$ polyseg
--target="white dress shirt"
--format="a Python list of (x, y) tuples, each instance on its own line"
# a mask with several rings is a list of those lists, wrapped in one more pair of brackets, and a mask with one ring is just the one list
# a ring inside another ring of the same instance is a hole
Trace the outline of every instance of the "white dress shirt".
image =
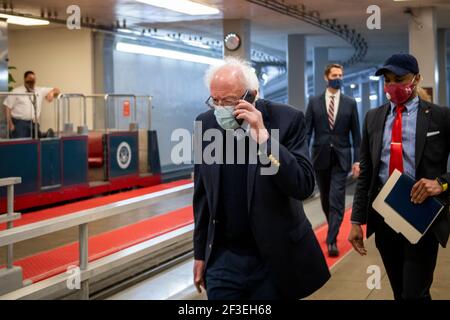
[[(11, 110), (11, 114), (12, 118), (29, 121), (34, 119), (34, 107), (32, 102), (33, 96), (15, 96), (11, 95), (6, 97), (3, 104)], [(42, 102), (43, 100), (53, 88), (43, 87), (35, 87), (34, 91), (36, 94), (36, 111), (38, 120), (40, 116)], [(12, 90), (13, 93), (27, 93), (27, 90), (24, 85), (17, 87)]]

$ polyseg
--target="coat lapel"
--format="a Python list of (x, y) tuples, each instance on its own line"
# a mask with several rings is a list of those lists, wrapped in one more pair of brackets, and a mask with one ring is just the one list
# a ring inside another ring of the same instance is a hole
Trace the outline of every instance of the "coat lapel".
[(326, 104), (326, 96), (324, 92), (320, 97), (319, 102), (319, 109), (320, 115), (321, 113), (324, 120), (325, 118), (324, 122), (325, 124), (329, 131), (330, 129), (328, 122), (328, 109), (327, 111), (328, 106)]
[[(219, 200), (220, 184), (221, 175), (220, 172), (221, 164), (215, 163), (205, 166), (208, 168), (209, 172), (209, 182), (213, 192), (212, 193), (212, 210), (214, 216), (217, 213)], [(216, 123), (216, 124), (213, 128), (219, 129), (221, 132), (225, 140), (225, 131)], [(220, 149), (221, 150), (217, 151), (223, 154), (223, 149), (222, 145)], [(223, 140), (223, 144), (224, 143), (226, 142)]]
[[(344, 96), (341, 91), (340, 96), (339, 103), (335, 120), (334, 124), (334, 128), (336, 128), (338, 124), (340, 118), (342, 117), (343, 109), (346, 105), (345, 105), (343, 100), (346, 98)], [(328, 120), (328, 114), (327, 116), (327, 122)]]
[[(248, 165), (247, 180), (247, 192), (248, 208), (248, 212), (250, 212), (251, 202), (252, 204), (252, 198), (254, 191), (255, 178), (258, 165), (249, 163)], [(257, 100), (256, 105), (256, 109), (257, 109), (262, 113), (264, 124), (266, 128), (269, 132), (270, 134), (270, 124), (267, 107), (267, 102), (264, 100)]]
[(417, 112), (416, 135), (416, 141), (415, 148), (416, 146), (415, 163), (415, 169), (417, 169), (422, 157), (426, 141), (426, 137), (430, 121), (430, 108), (423, 103), (422, 100), (419, 100), (419, 107)]
[(374, 158), (371, 160), (376, 164), (375, 169), (379, 167), (381, 156), (381, 151), (383, 143), (383, 138), (384, 130), (386, 119), (391, 108), (389, 103), (385, 104), (385, 105), (381, 106), (377, 114), (377, 118), (375, 122), (374, 135)]

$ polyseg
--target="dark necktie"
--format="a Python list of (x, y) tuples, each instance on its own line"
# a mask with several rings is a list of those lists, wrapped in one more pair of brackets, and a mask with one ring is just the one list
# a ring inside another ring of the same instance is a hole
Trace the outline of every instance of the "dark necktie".
[(334, 95), (331, 95), (330, 98), (330, 103), (328, 109), (328, 116), (329, 126), (332, 131), (334, 127)]

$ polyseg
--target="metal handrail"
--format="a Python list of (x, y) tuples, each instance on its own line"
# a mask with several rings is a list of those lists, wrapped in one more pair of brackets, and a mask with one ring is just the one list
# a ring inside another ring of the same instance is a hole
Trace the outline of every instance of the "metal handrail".
[[(56, 100), (57, 112), (57, 131), (60, 132), (60, 126), (59, 128), (60, 122), (60, 116), (59, 118), (61, 108), (60, 107), (60, 102), (64, 99), (68, 102), (67, 107), (67, 121), (71, 122), (70, 121), (70, 98), (81, 98), (83, 102), (83, 125), (86, 126), (87, 124), (87, 112), (86, 101), (86, 97), (84, 94), (78, 93), (60, 93), (57, 98)], [(64, 114), (63, 121), (65, 121), (65, 115), (65, 111)]]
[[(86, 99), (95, 98), (103, 98), (105, 105), (105, 115), (104, 113), (105, 121), (105, 133), (107, 132), (108, 126), (108, 119), (109, 115), (108, 113), (108, 109), (107, 104), (106, 106), (108, 94), (88, 94), (90, 95), (85, 95)], [(94, 115), (94, 119), (95, 117), (95, 108), (93, 105)]]
[[(105, 101), (106, 109), (108, 109), (108, 100), (111, 98), (132, 98), (133, 100), (134, 105), (133, 108), (134, 109), (133, 116), (135, 123), (137, 120), (137, 103), (136, 96), (132, 94), (106, 94), (105, 97)], [(106, 118), (105, 116), (106, 121), (108, 120), (107, 116)]]
[[(7, 213), (0, 216), (0, 222), (7, 222), (7, 230), (11, 230), (13, 227), (13, 221), (18, 219), (21, 217), (20, 213), (14, 213), (14, 184), (20, 184), (22, 180), (21, 177), (11, 177), (7, 178), (0, 178), (0, 187), (7, 187)], [(6, 266), (8, 270), (13, 268), (13, 243), (7, 244), (7, 262)]]
[[(185, 191), (193, 189), (193, 182), (185, 185), (174, 187), (169, 189), (124, 200), (115, 203), (81, 211), (71, 214), (42, 221), (6, 230), (0, 232), (0, 247), (5, 246), (11, 246), (18, 242), (35, 238), (63, 230), (78, 226), (79, 228), (79, 252), (80, 270), (84, 271), (88, 269), (88, 223), (94, 222), (102, 219), (129, 212), (142, 207), (147, 206), (170, 197), (175, 192)], [(85, 299), (88, 295), (89, 285), (87, 278), (81, 282), (82, 295)]]
[(141, 98), (147, 98), (148, 100), (148, 107), (149, 112), (148, 121), (149, 121), (148, 126), (148, 130), (151, 130), (152, 124), (152, 106), (153, 96), (147, 95), (135, 95), (136, 99)]
[(193, 183), (188, 184), (161, 191), (124, 200), (114, 203), (80, 211), (72, 214), (54, 218), (22, 226), (9, 230), (0, 231), (0, 246), (5, 246), (11, 244), (45, 235), (95, 221), (131, 211), (143, 206), (147, 206), (156, 202), (163, 200), (168, 197), (174, 192), (185, 191), (193, 188)]
[[(33, 97), (33, 103), (32, 101), (33, 106), (31, 115), (31, 119), (33, 120), (33, 117), (35, 120), (37, 125), (38, 121), (39, 123), (37, 116), (37, 94), (35, 93), (29, 92), (25, 93), (5, 92), (0, 92), (0, 97), (3, 96), (24, 96)], [(33, 121), (32, 120), (30, 123), (30, 127), (31, 137), (29, 138), (32, 138), (33, 125)], [(9, 123), (7, 120), (7, 137), (9, 140), (9, 128)], [(38, 129), (36, 124), (35, 128), (35, 136), (37, 140), (38, 134)], [(33, 109), (34, 111), (34, 116), (33, 113)]]

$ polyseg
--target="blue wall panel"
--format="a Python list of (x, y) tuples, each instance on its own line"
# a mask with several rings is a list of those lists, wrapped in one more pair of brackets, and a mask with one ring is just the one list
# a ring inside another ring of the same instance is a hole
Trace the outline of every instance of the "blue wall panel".
[[(39, 166), (38, 145), (38, 141), (34, 140), (28, 141), (20, 141), (12, 143), (0, 143), (0, 178), (13, 177), (22, 177), (22, 183), (15, 185), (15, 194), (24, 194), (38, 191), (38, 178), (39, 180), (38, 172)], [(6, 188), (0, 188), (0, 194), (2, 197), (6, 195)]]
[(41, 189), (43, 188), (60, 185), (61, 183), (61, 143), (60, 139), (53, 139), (49, 140), (41, 140)]
[(66, 186), (87, 183), (88, 157), (87, 140), (86, 136), (81, 137), (66, 139), (62, 139), (63, 149), (63, 185)]

